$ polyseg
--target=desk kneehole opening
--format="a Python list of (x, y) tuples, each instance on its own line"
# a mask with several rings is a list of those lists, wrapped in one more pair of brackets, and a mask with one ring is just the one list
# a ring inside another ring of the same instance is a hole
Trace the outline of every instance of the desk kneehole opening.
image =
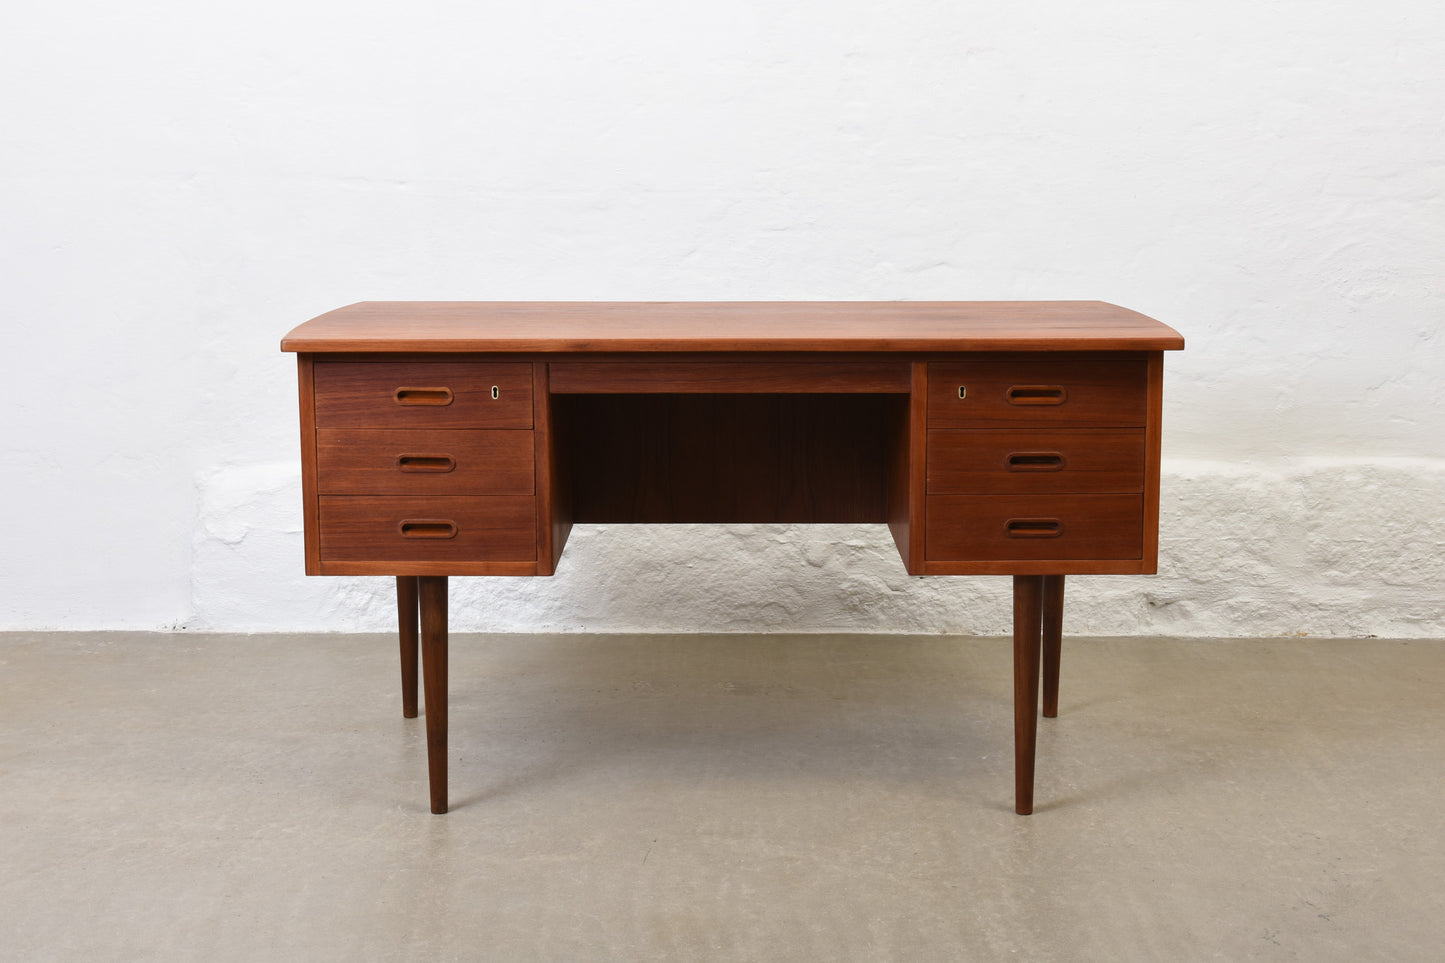
[(398, 528), (401, 537), (415, 539), (448, 539), (455, 538), (458, 533), (458, 527), (453, 521), (441, 519), (409, 519), (400, 521)]
[(1063, 534), (1064, 526), (1058, 518), (1013, 518), (1006, 521), (1004, 525), (1004, 533), (1011, 538), (1054, 538), (1059, 537)]

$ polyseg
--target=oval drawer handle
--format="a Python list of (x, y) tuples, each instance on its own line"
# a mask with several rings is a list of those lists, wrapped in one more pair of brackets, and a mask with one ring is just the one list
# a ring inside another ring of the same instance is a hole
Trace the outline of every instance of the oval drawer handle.
[(1065, 460), (1062, 454), (1057, 452), (1013, 452), (1006, 457), (1006, 470), (1020, 472), (1038, 472), (1061, 471), (1065, 466)]
[(454, 396), (451, 389), (447, 387), (398, 387), (394, 393), (394, 399), (397, 404), (409, 406), (417, 405), (446, 406), (453, 402)]
[(456, 467), (456, 461), (452, 456), (445, 454), (436, 455), (430, 454), (401, 454), (396, 457), (396, 466), (401, 472), (422, 473), (444, 473), (453, 471)]
[(1007, 389), (1006, 396), (1008, 403), (1016, 405), (1061, 405), (1067, 401), (1067, 390), (1064, 386), (1044, 385), (1016, 385)]
[(1004, 527), (1007, 536), (1013, 538), (1050, 538), (1062, 536), (1063, 526), (1060, 520), (1056, 518), (1017, 518), (1007, 520)]
[(449, 520), (421, 519), (402, 520), (399, 524), (399, 530), (401, 535), (406, 538), (417, 538), (448, 539), (456, 537), (458, 529), (455, 523)]

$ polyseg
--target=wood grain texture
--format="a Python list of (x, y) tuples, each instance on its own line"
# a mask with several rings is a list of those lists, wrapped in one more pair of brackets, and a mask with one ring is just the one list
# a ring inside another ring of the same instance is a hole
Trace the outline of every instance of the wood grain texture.
[[(1003, 362), (988, 359), (931, 363), (929, 371), (929, 428), (1099, 427), (1144, 427), (1147, 414), (1147, 366), (1145, 361), (1048, 361)], [(1014, 388), (1059, 388), (1064, 401), (1057, 404), (1021, 404), (1009, 399)], [(966, 389), (964, 398), (959, 396), (960, 386)]]
[(976, 430), (934, 429), (928, 432), (928, 464), (927, 491), (934, 493), (961, 493), (984, 494), (1070, 492), (1143, 492), (1145, 469), (1145, 432), (1139, 429), (1064, 429)]
[[(321, 496), (320, 501), (321, 557), (325, 561), (407, 562), (418, 561), (433, 562), (506, 561), (535, 563), (537, 539), (534, 496)], [(407, 537), (402, 534), (403, 522), (446, 521), (457, 529), (453, 537)]]
[[(321, 427), (420, 428), (532, 428), (532, 364), (516, 362), (469, 363), (447, 362), (353, 362), (321, 361), (315, 367), (316, 424)], [(395, 398), (397, 390), (404, 388), (448, 389), (453, 397), (449, 404), (401, 404)]]
[(561, 361), (550, 364), (550, 390), (556, 394), (589, 393), (908, 393), (910, 386), (910, 365), (905, 361), (794, 363), (734, 361), (722, 362), (589, 362)]
[(1045, 302), (361, 302), (323, 314), (294, 329), (281, 341), (282, 350), (304, 352), (546, 352), (883, 351), (887, 352), (1172, 350), (1184, 347), (1183, 338), (1170, 327), (1131, 310), (1096, 300)]
[[(320, 494), (356, 494), (395, 495), (532, 494), (534, 490), (534, 441), (531, 429), (444, 429), (434, 430), (323, 428), (317, 430), (316, 453)], [(448, 471), (406, 470), (410, 467), (428, 467), (421, 459), (446, 459), (453, 465)]]
[[(927, 549), (929, 561), (1012, 561), (1019, 560), (1050, 561), (1077, 559), (1140, 559), (1142, 550), (1142, 496), (1127, 494), (1054, 494), (1046, 495), (927, 495)], [(1034, 520), (1055, 520), (1060, 534), (1053, 536), (1025, 537), (1008, 526)]]

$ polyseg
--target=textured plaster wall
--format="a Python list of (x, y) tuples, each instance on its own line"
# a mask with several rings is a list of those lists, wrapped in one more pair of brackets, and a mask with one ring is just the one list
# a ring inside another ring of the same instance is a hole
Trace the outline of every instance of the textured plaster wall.
[[(1445, 356), (1445, 7), (1423, 0), (1348, 2), (1096, 3), (620, 2), (117, 4), (63, 1), (11, 7), (0, 42), (0, 298), (5, 528), (0, 560), (0, 628), (379, 629), (392, 618), (386, 581), (302, 577), (293, 361), (275, 345), (297, 321), (358, 299), (1105, 299), (1139, 309), (1181, 329), (1190, 347), (1168, 357), (1161, 575), (1073, 580), (1068, 630), (1080, 633), (1445, 635)], [(579, 528), (554, 580), (456, 580), (458, 627), (520, 630), (815, 630), (1004, 632), (1005, 579), (907, 579), (883, 529), (628, 529)]]

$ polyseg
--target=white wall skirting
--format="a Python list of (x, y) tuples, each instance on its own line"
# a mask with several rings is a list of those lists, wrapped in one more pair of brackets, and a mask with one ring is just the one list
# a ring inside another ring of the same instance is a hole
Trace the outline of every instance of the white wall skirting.
[[(1070, 580), (1066, 629), (1073, 634), (1208, 636), (1346, 636), (1425, 637), (1445, 633), (1445, 461), (1309, 462), (1273, 467), (1168, 461), (1162, 481), (1160, 573), (1155, 576), (1082, 576)], [(456, 631), (551, 632), (864, 632), (1005, 634), (1010, 630), (1009, 579), (995, 577), (913, 578), (906, 575), (885, 526), (604, 526), (576, 526), (556, 576), (549, 578), (454, 578), (451, 617)], [(389, 631), (394, 621), (394, 587), (391, 578), (303, 577), (298, 464), (288, 463), (202, 475), (193, 570), (193, 612), (185, 627), (220, 631)]]

